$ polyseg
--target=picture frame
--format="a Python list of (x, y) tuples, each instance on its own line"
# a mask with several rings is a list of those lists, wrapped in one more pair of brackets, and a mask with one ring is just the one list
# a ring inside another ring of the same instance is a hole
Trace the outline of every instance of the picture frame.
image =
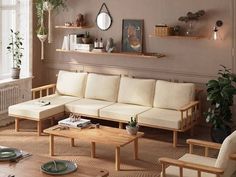
[(122, 24), (122, 44), (121, 48), (122, 52), (129, 53), (138, 53), (142, 54), (143, 52), (143, 42), (144, 24), (144, 20), (142, 19), (123, 19)]

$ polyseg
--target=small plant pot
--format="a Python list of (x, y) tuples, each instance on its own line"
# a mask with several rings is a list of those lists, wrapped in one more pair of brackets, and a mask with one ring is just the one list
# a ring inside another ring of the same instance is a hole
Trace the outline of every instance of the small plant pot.
[(126, 128), (127, 132), (131, 135), (136, 135), (138, 131), (139, 127), (140, 126), (132, 127), (131, 127), (127, 125)]
[(20, 73), (20, 68), (12, 68), (12, 74), (11, 75), (12, 79), (19, 79)]

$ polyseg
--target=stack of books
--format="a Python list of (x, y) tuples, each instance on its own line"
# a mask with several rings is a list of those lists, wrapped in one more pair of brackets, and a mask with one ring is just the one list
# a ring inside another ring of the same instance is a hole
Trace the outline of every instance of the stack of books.
[(91, 126), (91, 121), (87, 119), (83, 119), (81, 118), (77, 120), (72, 118), (68, 118), (64, 119), (58, 122), (59, 125), (64, 126), (76, 128), (84, 128), (89, 126), (90, 124)]

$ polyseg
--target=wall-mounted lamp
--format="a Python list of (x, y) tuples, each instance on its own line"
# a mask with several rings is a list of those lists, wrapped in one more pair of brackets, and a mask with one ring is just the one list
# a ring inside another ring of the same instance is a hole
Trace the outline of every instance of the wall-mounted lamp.
[(212, 40), (221, 40), (222, 39), (219, 32), (219, 29), (222, 25), (223, 27), (223, 21), (219, 20), (218, 21), (217, 20), (213, 29), (212, 38)]

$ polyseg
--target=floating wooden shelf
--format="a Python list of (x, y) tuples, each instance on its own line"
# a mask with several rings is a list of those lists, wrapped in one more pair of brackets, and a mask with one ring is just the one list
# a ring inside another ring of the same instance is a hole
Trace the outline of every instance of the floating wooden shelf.
[(74, 53), (86, 54), (101, 55), (119, 56), (133, 57), (148, 58), (162, 58), (166, 56), (164, 54), (156, 53), (151, 53), (135, 54), (130, 53), (116, 52), (109, 53), (105, 52), (96, 52), (80, 51), (75, 51), (77, 50), (73, 51), (69, 50), (56, 49), (57, 52)]
[(169, 39), (167, 38), (172, 39), (185, 39), (194, 40), (206, 38), (203, 36), (163, 36), (149, 35), (149, 37), (161, 38), (165, 39), (163, 38)]
[(60, 29), (86, 29), (94, 27), (92, 26), (79, 26), (81, 27), (73, 26), (55, 26), (55, 28)]

